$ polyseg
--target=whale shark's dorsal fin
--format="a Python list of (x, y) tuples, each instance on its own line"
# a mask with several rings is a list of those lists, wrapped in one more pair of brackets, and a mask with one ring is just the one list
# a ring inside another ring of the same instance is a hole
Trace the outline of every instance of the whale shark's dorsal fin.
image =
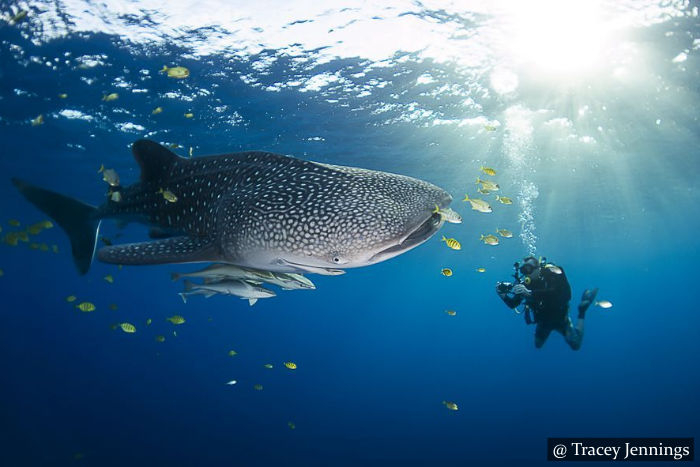
[(145, 139), (141, 139), (133, 143), (132, 147), (132, 151), (136, 160), (139, 164), (141, 169), (141, 182), (155, 182), (164, 179), (174, 164), (181, 158), (165, 147), (153, 141)]

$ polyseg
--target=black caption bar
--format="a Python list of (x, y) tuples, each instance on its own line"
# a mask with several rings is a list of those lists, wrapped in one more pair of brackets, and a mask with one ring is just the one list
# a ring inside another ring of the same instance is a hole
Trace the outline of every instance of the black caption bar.
[(547, 460), (552, 461), (689, 461), (694, 461), (694, 438), (547, 438)]

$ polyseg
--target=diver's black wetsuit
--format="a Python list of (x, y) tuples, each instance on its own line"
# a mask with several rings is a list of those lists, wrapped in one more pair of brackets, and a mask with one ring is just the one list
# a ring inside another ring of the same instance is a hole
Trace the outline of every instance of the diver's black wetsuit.
[[(547, 267), (541, 267), (538, 277), (525, 286), (532, 292), (530, 296), (518, 295), (512, 296), (504, 295), (500, 296), (508, 307), (515, 308), (524, 301), (527, 307), (525, 318), (529, 325), (532, 321), (537, 324), (535, 334), (535, 347), (541, 348), (553, 329), (561, 333), (572, 349), (577, 350), (581, 347), (583, 335), (583, 321), (580, 326), (574, 327), (568, 314), (569, 304), (571, 297), (571, 288), (563, 269), (559, 267), (561, 274), (557, 274)], [(529, 316), (531, 310), (533, 317)]]

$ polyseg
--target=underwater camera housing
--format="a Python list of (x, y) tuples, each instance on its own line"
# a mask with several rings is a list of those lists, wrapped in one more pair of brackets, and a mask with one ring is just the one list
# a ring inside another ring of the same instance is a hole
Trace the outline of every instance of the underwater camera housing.
[(510, 293), (510, 292), (514, 286), (514, 284), (509, 282), (498, 282), (497, 287), (497, 289), (498, 293), (505, 294)]
[(500, 294), (506, 294), (510, 293), (514, 285), (521, 283), (521, 279), (519, 271), (520, 266), (520, 262), (515, 262), (513, 266), (514, 266), (514, 275), (513, 273), (514, 283), (508, 282), (497, 282), (497, 292)]

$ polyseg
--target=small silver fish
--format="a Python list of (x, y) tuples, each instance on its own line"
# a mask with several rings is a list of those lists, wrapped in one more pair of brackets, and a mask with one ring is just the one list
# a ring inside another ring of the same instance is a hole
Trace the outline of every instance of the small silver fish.
[[(188, 273), (171, 273), (172, 280), (175, 281), (181, 278), (201, 278), (218, 280), (227, 279), (260, 281), (266, 276), (260, 274), (258, 271), (229, 264), (213, 264), (203, 269)], [(265, 275), (269, 277), (270, 272)]]
[(111, 187), (119, 186), (120, 181), (119, 177), (117, 173), (114, 169), (105, 169), (102, 164), (98, 172), (103, 174), (103, 181), (107, 182)]
[(269, 277), (261, 277), (260, 281), (269, 284), (278, 286), (285, 290), (315, 289), (315, 285), (308, 279), (300, 274), (271, 272)]
[(433, 212), (439, 214), (443, 220), (449, 223), (453, 223), (457, 224), (462, 223), (462, 218), (460, 214), (448, 207), (441, 209), (437, 206), (436, 206)]
[(184, 293), (202, 291), (227, 295), (233, 295), (248, 300), (251, 306), (255, 304), (259, 298), (268, 298), (276, 296), (275, 292), (265, 288), (253, 285), (247, 282), (239, 280), (225, 280), (220, 282), (198, 285), (186, 280), (184, 283), (185, 289)]
[(464, 202), (470, 202), (473, 210), (484, 213), (492, 213), (492, 208), (486, 201), (476, 198), (477, 199), (471, 198), (467, 195), (465, 195)]

